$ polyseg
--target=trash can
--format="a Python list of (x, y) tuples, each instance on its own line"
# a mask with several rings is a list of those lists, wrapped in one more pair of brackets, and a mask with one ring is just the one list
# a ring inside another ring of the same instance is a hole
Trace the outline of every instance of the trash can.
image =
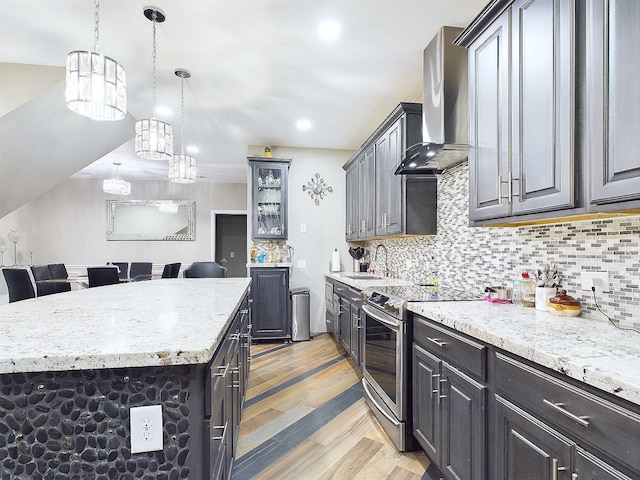
[(310, 341), (310, 292), (308, 288), (303, 287), (301, 288), (292, 288), (289, 290), (292, 332), (292, 341)]

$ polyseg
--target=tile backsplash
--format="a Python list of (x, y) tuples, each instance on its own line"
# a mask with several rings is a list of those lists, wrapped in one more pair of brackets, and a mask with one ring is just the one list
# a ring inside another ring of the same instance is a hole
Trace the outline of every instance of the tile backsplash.
[[(486, 285), (508, 285), (524, 271), (530, 271), (553, 261), (562, 275), (563, 288), (582, 303), (583, 316), (601, 319), (605, 318), (597, 311), (591, 292), (580, 290), (580, 273), (587, 271), (605, 271), (609, 273), (611, 292), (597, 294), (598, 306), (621, 326), (640, 329), (640, 216), (623, 217), (515, 227), (470, 227), (468, 217), (468, 166), (466, 162), (440, 175), (438, 182), (438, 235), (390, 239), (368, 242), (365, 248), (372, 253), (380, 242), (388, 248), (388, 268), (393, 276), (424, 282), (433, 269), (437, 269), (440, 284), (482, 291)], [(372, 262), (372, 268), (380, 271), (384, 269), (384, 252), (381, 248), (379, 258)]]

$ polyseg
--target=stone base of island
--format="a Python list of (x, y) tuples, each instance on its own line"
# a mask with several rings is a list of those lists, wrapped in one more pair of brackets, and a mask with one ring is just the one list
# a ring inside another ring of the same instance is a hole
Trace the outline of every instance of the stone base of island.
[[(0, 479), (94, 478), (101, 479), (167, 478), (217, 478), (228, 473), (237, 436), (242, 400), (248, 375), (249, 329), (249, 279), (167, 279), (118, 285), (75, 291), (0, 306), (0, 320), (3, 332), (0, 336)], [(163, 421), (163, 450), (131, 454), (129, 415), (131, 407), (161, 405)]]

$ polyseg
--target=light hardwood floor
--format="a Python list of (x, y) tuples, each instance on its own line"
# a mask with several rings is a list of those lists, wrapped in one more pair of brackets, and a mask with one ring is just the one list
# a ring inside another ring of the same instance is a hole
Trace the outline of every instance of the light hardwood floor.
[(362, 397), (361, 380), (352, 362), (327, 334), (322, 334), (307, 342), (269, 344), (261, 343), (251, 346), (252, 360), (232, 478), (236, 480), (261, 479), (336, 479), (421, 479), (429, 465), (427, 457), (421, 452), (400, 453), (395, 448), (370, 412)]

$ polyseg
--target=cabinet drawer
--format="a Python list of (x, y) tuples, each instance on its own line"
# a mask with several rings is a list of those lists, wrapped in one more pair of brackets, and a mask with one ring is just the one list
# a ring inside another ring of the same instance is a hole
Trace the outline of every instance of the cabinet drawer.
[(499, 393), (511, 399), (527, 410), (547, 419), (556, 427), (565, 431), (635, 469), (640, 469), (640, 448), (637, 443), (640, 436), (640, 415), (572, 385), (508, 356), (498, 353), (496, 357), (496, 385)]
[(435, 325), (421, 317), (414, 315), (413, 317), (414, 325), (413, 329), (414, 337), (414, 341), (428, 350), (434, 353), (441, 358), (447, 359), (457, 367), (481, 380), (485, 380), (486, 374), (486, 365), (487, 347), (473, 341), (446, 329)]

